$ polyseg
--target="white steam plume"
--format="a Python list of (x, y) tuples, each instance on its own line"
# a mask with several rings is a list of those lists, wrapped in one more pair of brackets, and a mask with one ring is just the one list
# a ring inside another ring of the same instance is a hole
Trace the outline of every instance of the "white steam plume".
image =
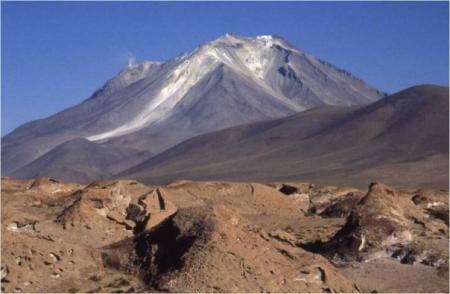
[(134, 65), (135, 61), (135, 58), (132, 53), (129, 52), (128, 55), (128, 68), (130, 68)]

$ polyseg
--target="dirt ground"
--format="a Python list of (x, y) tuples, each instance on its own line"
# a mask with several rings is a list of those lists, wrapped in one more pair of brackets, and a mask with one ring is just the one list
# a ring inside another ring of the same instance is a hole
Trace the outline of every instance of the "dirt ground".
[[(393, 190), (382, 185), (373, 185), (365, 191), (347, 187), (317, 186), (306, 183), (248, 183), (179, 181), (163, 187), (150, 187), (134, 181), (99, 181), (86, 186), (60, 182), (46, 178), (27, 180), (6, 179), (2, 180), (2, 251), (1, 256), (2, 292), (373, 292), (448, 292), (448, 191), (420, 190)], [(350, 248), (355, 245), (356, 250), (343, 250), (337, 241), (348, 242)], [(387, 219), (388, 228), (384, 222), (376, 222), (377, 217)]]

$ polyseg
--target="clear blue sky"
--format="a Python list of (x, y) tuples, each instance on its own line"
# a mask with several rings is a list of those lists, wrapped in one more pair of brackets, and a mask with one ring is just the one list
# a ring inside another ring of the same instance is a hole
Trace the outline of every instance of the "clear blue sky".
[(228, 32), (246, 36), (254, 36), (262, 34), (277, 34), (310, 53), (345, 69), (380, 89), (391, 93), (416, 84), (429, 83), (448, 85), (448, 25), (448, 3), (371, 3), (367, 2), (327, 3), (145, 3), (96, 2), (72, 3), (2, 3), (2, 136), (26, 121), (45, 117), (82, 101), (125, 66), (129, 51), (139, 60), (166, 60), (181, 53), (190, 51), (200, 44), (214, 39)]

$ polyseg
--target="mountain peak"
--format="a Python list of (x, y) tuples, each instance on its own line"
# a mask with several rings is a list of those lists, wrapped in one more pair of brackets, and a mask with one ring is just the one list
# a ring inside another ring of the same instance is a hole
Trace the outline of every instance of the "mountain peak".
[(231, 39), (250, 40), (265, 40), (270, 39), (275, 40), (273, 39), (283, 40), (283, 38), (277, 35), (270, 34), (258, 35), (252, 38), (253, 37), (248, 37), (239, 35), (234, 33), (225, 33), (225, 34), (221, 36), (217, 39), (215, 40), (227, 39)]
[[(351, 105), (366, 104), (380, 98), (380, 92), (347, 73), (295, 48), (283, 39), (274, 35), (260, 35), (250, 38), (229, 34), (204, 44), (188, 54), (176, 57), (163, 63), (148, 61), (132, 64), (110, 80), (84, 103), (34, 124), (32, 128), (23, 127), (6, 138), (11, 144), (3, 149), (11, 160), (5, 165), (7, 170), (12, 171), (24, 166), (63, 142), (76, 137), (82, 137), (99, 143), (124, 145), (150, 151), (155, 154), (193, 136), (238, 124), (285, 116), (317, 106), (328, 105)], [(36, 129), (43, 134), (55, 133), (55, 140), (36, 139), (40, 146), (35, 145)], [(19, 149), (14, 138), (22, 139), (28, 136), (32, 138), (21, 144)], [(35, 153), (37, 147), (41, 152)]]
[(151, 61), (145, 60), (138, 63), (130, 64), (124, 69), (119, 72), (118, 74), (108, 81), (106, 83), (103, 87), (95, 92), (89, 99), (95, 98), (101, 95), (105, 96), (124, 88), (148, 76), (160, 67), (162, 63), (157, 61)]
[(285, 47), (287, 43), (284, 39), (276, 35), (269, 35), (271, 34), (264, 35), (257, 35), (255, 38), (242, 36), (232, 33), (227, 33), (221, 36), (215, 40), (207, 44), (222, 44), (235, 45), (243, 43), (255, 43), (264, 45), (269, 47), (275, 44)]
[[(260, 35), (253, 38), (228, 33), (215, 40), (204, 44), (196, 49), (191, 53), (172, 60), (156, 70), (161, 69), (161, 81), (165, 81), (162, 87), (155, 90), (143, 107), (139, 107), (130, 120), (111, 129), (87, 137), (88, 140), (99, 141), (128, 134), (162, 121), (171, 115), (186, 95), (219, 66), (225, 65), (234, 74), (246, 81), (250, 81), (261, 92), (272, 97), (274, 103), (283, 108), (287, 107), (292, 113), (323, 104), (340, 105), (351, 105), (365, 103), (375, 100), (379, 97), (378, 93), (347, 74), (343, 78), (344, 72), (335, 67), (324, 63), (310, 55), (306, 55), (276, 35)], [(147, 63), (126, 70), (116, 78), (120, 89), (153, 74), (154, 63)], [(327, 83), (336, 76), (340, 76), (336, 81), (336, 91), (345, 91), (340, 97), (336, 97), (323, 89), (328, 87)], [(328, 76), (329, 80), (323, 79), (323, 75)]]

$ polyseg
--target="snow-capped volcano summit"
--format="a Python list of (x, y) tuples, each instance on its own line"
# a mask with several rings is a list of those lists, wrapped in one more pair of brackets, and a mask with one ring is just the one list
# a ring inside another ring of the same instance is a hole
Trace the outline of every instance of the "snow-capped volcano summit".
[[(102, 140), (128, 134), (151, 125), (168, 117), (174, 108), (198, 82), (220, 67), (225, 66), (235, 74), (250, 81), (267, 95), (272, 96), (278, 104), (295, 112), (304, 110), (313, 106), (324, 104), (350, 105), (369, 102), (379, 97), (376, 91), (360, 83), (355, 88), (349, 87), (348, 92), (337, 97), (334, 92), (323, 89), (323, 85), (317, 78), (329, 77), (331, 83), (335, 83), (337, 87), (343, 87), (342, 73), (298, 49), (292, 47), (281, 38), (268, 35), (257, 36), (256, 38), (246, 38), (230, 34), (226, 34), (214, 41), (205, 44), (197, 48), (190, 54), (166, 63), (160, 73), (159, 79), (166, 81), (159, 89), (157, 94), (148, 98), (147, 105), (129, 121), (109, 130), (86, 138), (92, 141)], [(138, 64), (137, 68), (143, 68), (138, 75), (143, 78), (151, 76), (149, 62)], [(121, 74), (127, 78), (137, 71), (133, 67), (130, 74), (128, 70)], [(304, 81), (308, 81), (312, 86), (303, 88)], [(309, 87), (310, 94), (298, 92), (305, 91)], [(358, 81), (346, 78), (353, 83)]]
[(203, 44), (188, 54), (181, 55), (162, 63), (147, 61), (131, 65), (123, 70), (82, 103), (47, 118), (23, 125), (3, 139), (3, 171), (7, 173), (20, 169), (63, 143), (76, 138), (86, 138), (92, 143), (150, 152), (155, 154), (193, 136), (231, 126), (254, 121), (286, 116), (313, 107), (323, 105), (347, 105), (367, 104), (384, 96), (381, 92), (369, 86), (349, 73), (294, 47), (280, 37), (267, 35), (250, 38), (227, 34), (213, 41)]

